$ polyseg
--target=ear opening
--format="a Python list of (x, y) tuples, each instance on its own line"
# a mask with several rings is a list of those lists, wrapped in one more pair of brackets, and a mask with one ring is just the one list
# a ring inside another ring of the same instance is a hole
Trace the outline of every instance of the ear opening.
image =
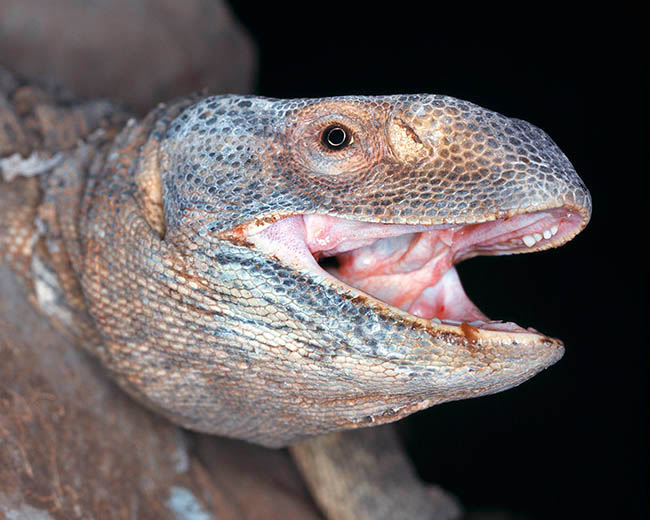
[(153, 231), (157, 233), (160, 238), (164, 238), (166, 228), (163, 205), (161, 170), (160, 165), (160, 142), (156, 139), (149, 139), (140, 151), (140, 155), (139, 162), (134, 175), (134, 180), (137, 190), (137, 201), (142, 211), (142, 214)]

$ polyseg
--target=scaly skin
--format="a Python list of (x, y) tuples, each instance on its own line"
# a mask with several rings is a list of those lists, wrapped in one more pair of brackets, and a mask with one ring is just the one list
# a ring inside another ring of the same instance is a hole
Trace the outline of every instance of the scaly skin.
[[(405, 96), (288, 100), (230, 96), (181, 101), (154, 111), (142, 122), (127, 126), (115, 140), (90, 153), (80, 149), (50, 175), (44, 184), (50, 255), (66, 253), (67, 258), (54, 263), (76, 326), (92, 336), (92, 349), (128, 392), (186, 428), (245, 439), (275, 448), (307, 436), (393, 421), (437, 403), (496, 392), (519, 384), (562, 357), (561, 342), (521, 329), (513, 332), (421, 319), (348, 287), (327, 276), (294, 266), (266, 251), (258, 238), (271, 223), (292, 215), (326, 215), (366, 222), (433, 225), (475, 223), (560, 207), (579, 216), (579, 223), (542, 247), (552, 247), (571, 238), (587, 223), (590, 213), (590, 196), (567, 159), (545, 133), (525, 122), (513, 120), (471, 104), (442, 96)], [(322, 144), (322, 131), (333, 124), (343, 126), (354, 138), (348, 147), (333, 152)]]
[[(4, 183), (0, 192), (0, 254), (27, 282), (40, 309), (59, 325), (76, 335), (128, 392), (177, 423), (195, 430), (240, 438), (270, 446), (282, 446), (311, 435), (390, 422), (437, 403), (497, 392), (522, 382), (559, 359), (564, 351), (559, 341), (519, 328), (424, 319), (358, 291), (292, 254), (302, 243), (273, 241), (289, 232), (310, 233), (309, 223), (328, 216), (366, 223), (452, 226), (463, 237), (472, 233), (460, 225), (507, 219), (539, 211), (558, 212), (559, 233), (532, 246), (512, 246), (509, 253), (554, 247), (572, 238), (588, 221), (591, 208), (589, 194), (564, 155), (544, 133), (532, 126), (452, 98), (430, 95), (290, 100), (229, 96), (181, 100), (158, 108), (140, 122), (129, 122), (119, 108), (101, 102), (83, 104), (47, 97), (41, 90), (19, 87), (0, 106), (0, 166), (5, 179), (31, 171), (39, 176)], [(342, 502), (367, 507), (366, 488), (381, 507), (392, 518), (426, 516), (428, 493), (414, 484), (397, 488), (377, 468), (409, 476), (411, 471), (403, 456), (368, 446), (372, 436), (360, 435), (352, 443), (359, 460), (332, 479), (331, 471), (351, 457), (336, 436), (321, 443), (299, 443), (293, 451), (321, 506), (335, 518), (375, 518), (378, 510), (336, 512)], [(340, 150), (326, 147), (322, 132), (330, 127), (344, 128), (350, 140)], [(366, 451), (374, 462), (363, 470), (373, 481), (360, 491), (336, 483), (356, 479)], [(456, 507), (438, 498), (438, 511)], [(459, 252), (463, 258), (490, 250)], [(394, 443), (383, 433), (378, 446)]]

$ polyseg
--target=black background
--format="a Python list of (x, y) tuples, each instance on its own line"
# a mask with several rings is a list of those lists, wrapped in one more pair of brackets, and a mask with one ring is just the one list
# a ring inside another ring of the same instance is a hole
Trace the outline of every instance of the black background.
[(489, 317), (511, 320), (563, 339), (568, 349), (562, 361), (516, 389), (493, 396), (442, 405), (417, 414), (403, 422), (408, 448), (422, 477), (453, 492), (471, 509), (510, 511), (525, 518), (641, 518), (646, 463), (644, 398), (645, 356), (648, 324), (644, 307), (647, 232), (646, 180), (647, 115), (645, 74), (648, 70), (640, 14), (608, 6), (608, 11), (584, 10), (572, 15), (566, 10), (528, 2), (511, 9), (477, 8), (466, 3), (444, 7), (436, 3), (396, 2), (361, 5), (341, 1), (305, 3), (232, 3), (237, 15), (257, 40), (261, 61), (257, 93), (277, 97), (312, 97), (345, 94), (440, 93), (465, 99), (512, 117), (528, 120), (548, 132), (570, 159), (594, 196), (592, 223), (574, 241), (557, 250), (530, 255), (474, 259), (460, 266), (460, 276), (469, 295)]

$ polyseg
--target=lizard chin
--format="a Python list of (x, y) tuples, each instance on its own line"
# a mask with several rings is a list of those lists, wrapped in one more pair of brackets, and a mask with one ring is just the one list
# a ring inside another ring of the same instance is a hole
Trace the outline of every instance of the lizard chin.
[(323, 215), (300, 215), (283, 218), (247, 236), (259, 249), (285, 263), (338, 283), (346, 289), (360, 292), (414, 317), (429, 320), (433, 323), (454, 326), (468, 326), (487, 331), (502, 331), (510, 333), (538, 333), (533, 329), (525, 329), (514, 323), (489, 320), (466, 296), (454, 265), (462, 260), (480, 255), (502, 255), (538, 251), (559, 246), (574, 237), (584, 226), (583, 216), (566, 206), (474, 223), (425, 225), (391, 224), (358, 221)]

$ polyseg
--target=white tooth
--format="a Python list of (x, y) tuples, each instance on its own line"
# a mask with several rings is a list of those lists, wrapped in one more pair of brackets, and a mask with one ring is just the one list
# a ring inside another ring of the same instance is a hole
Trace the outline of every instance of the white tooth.
[(532, 247), (536, 242), (535, 238), (531, 235), (525, 235), (522, 239), (525, 245), (529, 247)]
[(552, 234), (551, 230), (547, 229), (543, 231), (543, 235), (544, 239), (548, 239), (551, 238)]
[(542, 239), (542, 234), (538, 233), (534, 233), (534, 235), (533, 235), (536, 241), (541, 241)]
[(558, 230), (558, 226), (556, 225), (555, 225), (551, 227), (551, 231), (552, 235), (555, 235), (556, 234)]

